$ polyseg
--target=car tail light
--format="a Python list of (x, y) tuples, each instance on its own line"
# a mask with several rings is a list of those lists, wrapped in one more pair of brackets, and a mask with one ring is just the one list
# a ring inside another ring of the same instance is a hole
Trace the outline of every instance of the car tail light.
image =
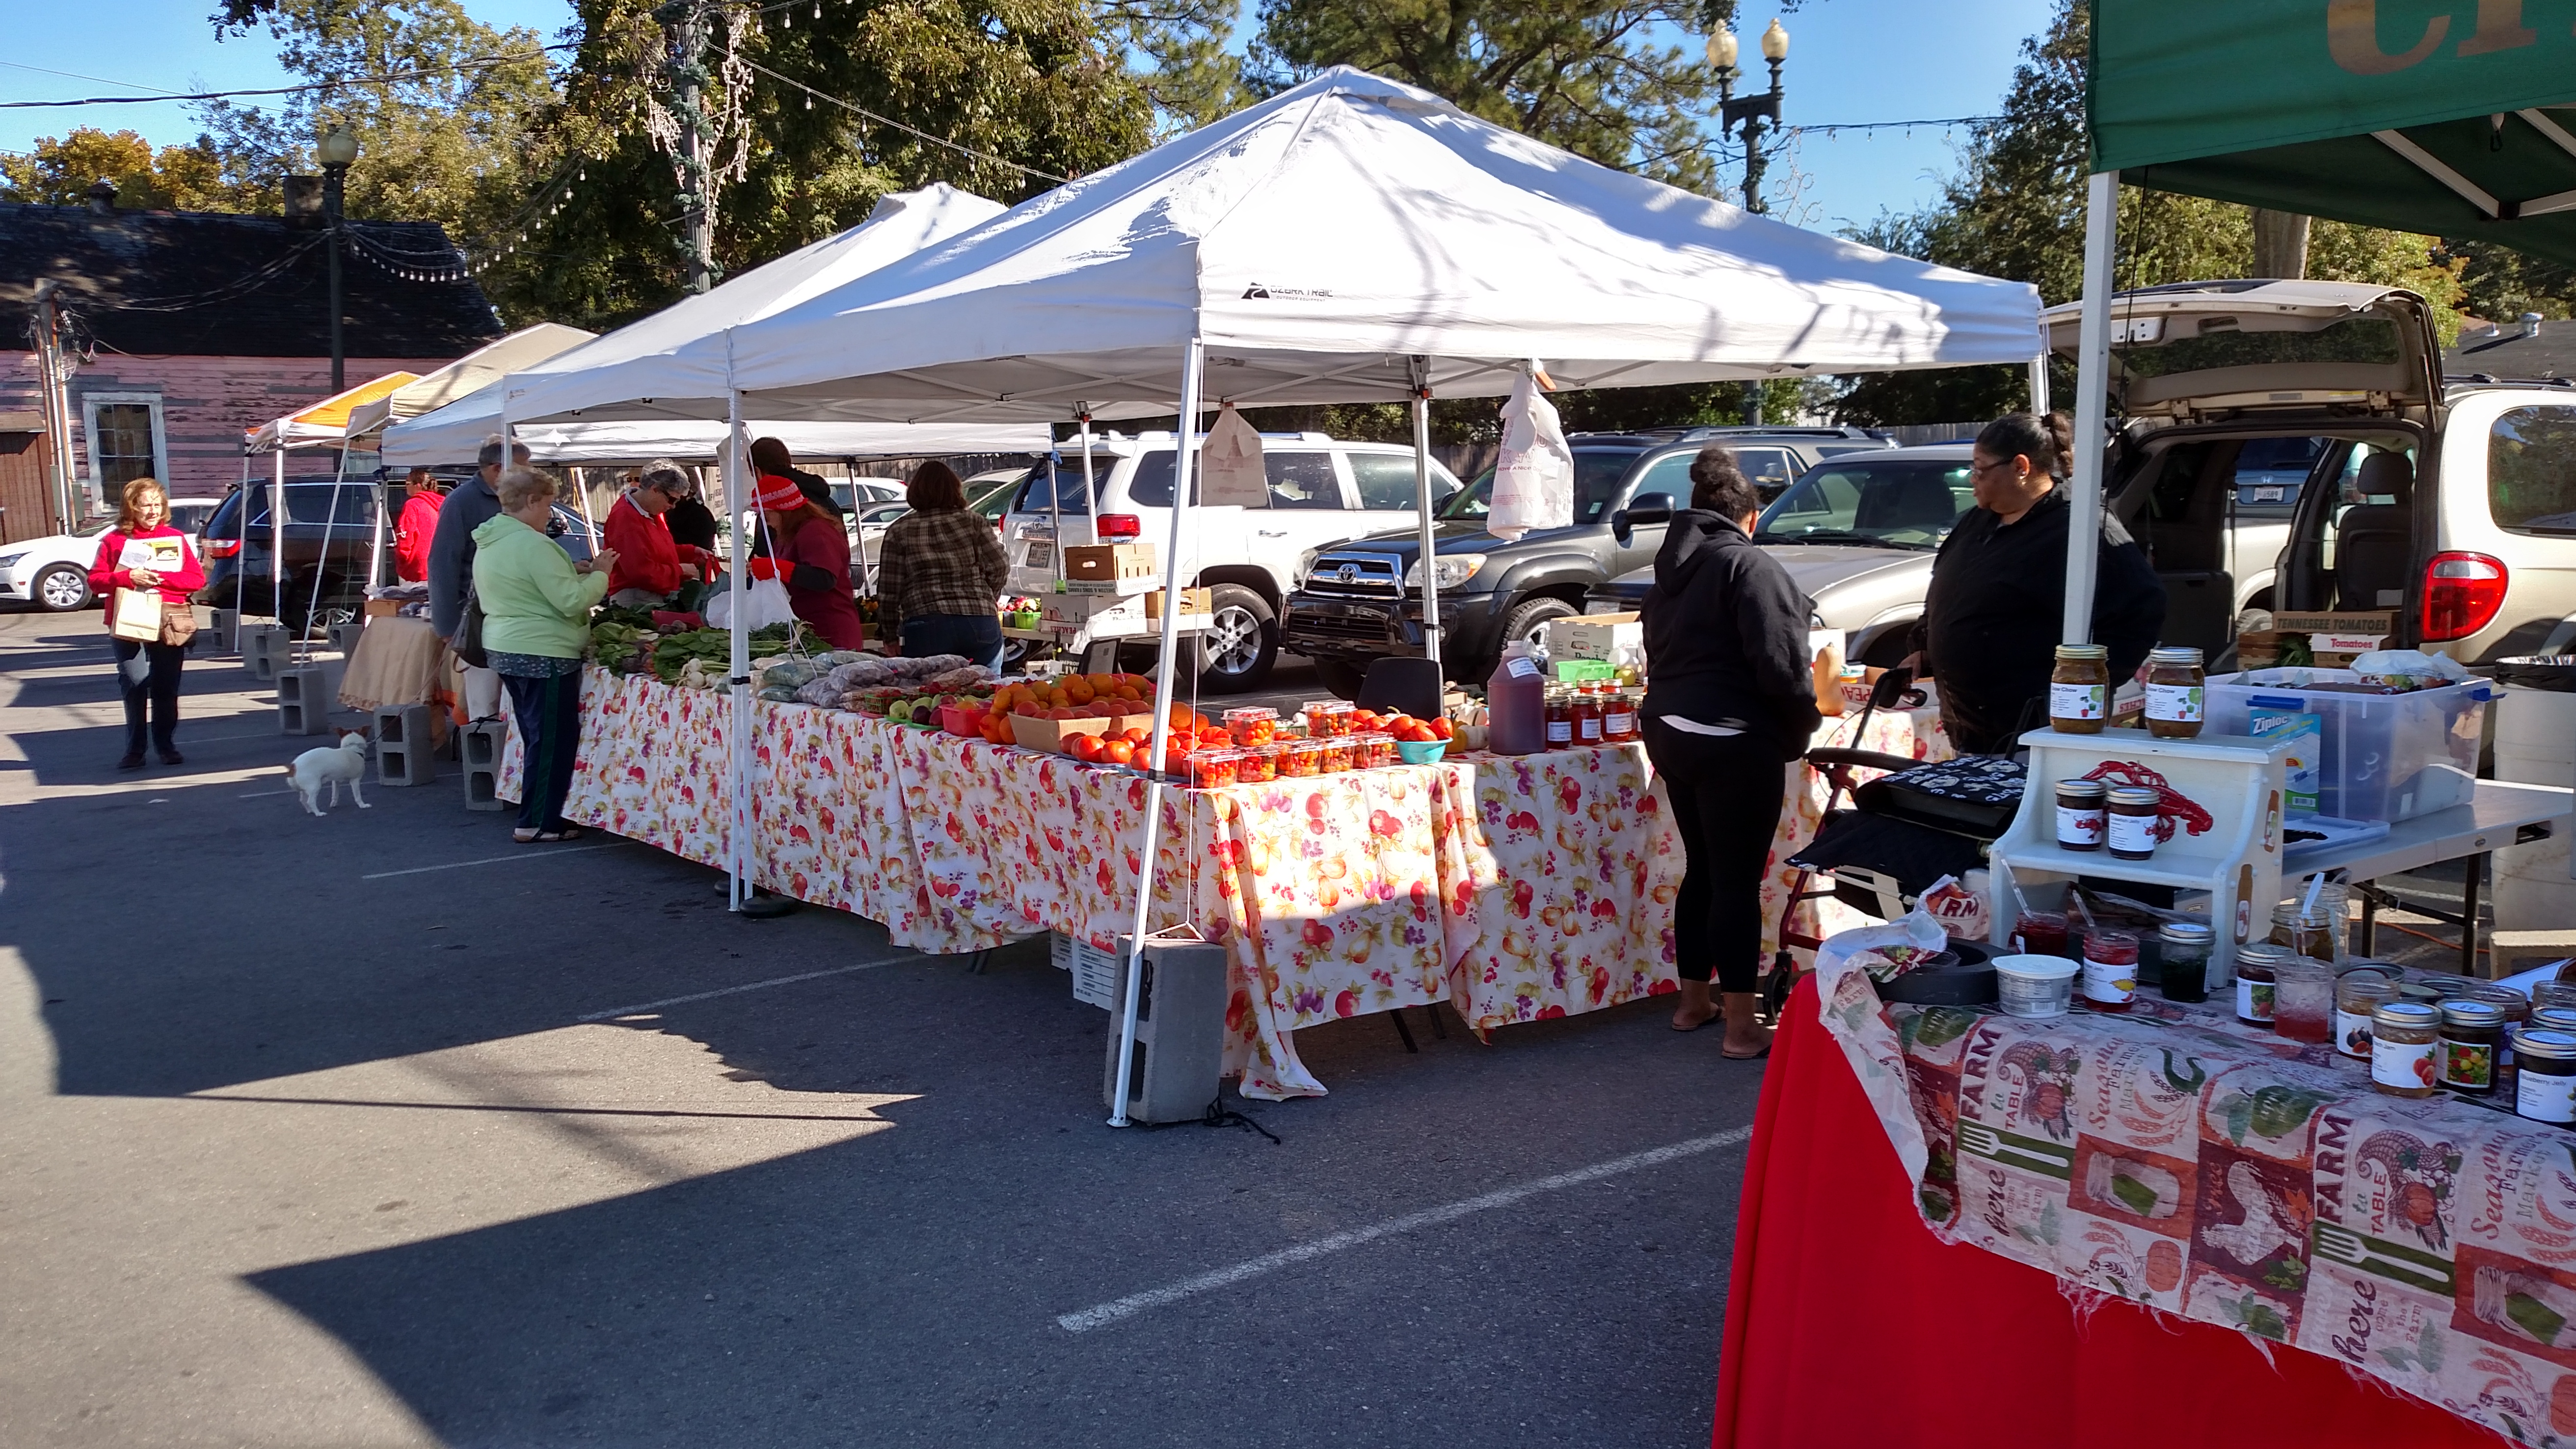
[(1098, 517), (1095, 524), (1095, 536), (1104, 540), (1112, 539), (1139, 538), (1142, 531), (1140, 515), (1106, 514)]
[(240, 553), (242, 548), (242, 540), (206, 539), (204, 543), (204, 551), (209, 558), (221, 559), (234, 557)]
[(2446, 551), (2432, 557), (2425, 578), (2422, 609), (2422, 637), (2425, 642), (2456, 640), (2476, 635), (2496, 619), (2505, 601), (2509, 580), (2506, 565), (2491, 556), (2468, 552)]

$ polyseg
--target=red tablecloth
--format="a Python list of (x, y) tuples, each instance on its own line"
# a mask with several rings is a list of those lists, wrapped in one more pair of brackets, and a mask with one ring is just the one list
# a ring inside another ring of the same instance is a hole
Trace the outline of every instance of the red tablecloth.
[[(1971, 1247), (1941, 1245), (1916, 1214), (1905, 1173), (1843, 1050), (1820, 1024), (1812, 977), (1797, 987), (1768, 1064), (1743, 1187), (1718, 1383), (1715, 1447), (1796, 1446), (2125, 1449), (2239, 1445), (2490, 1449), (2507, 1441), (2440, 1409), (2354, 1377), (2334, 1362), (2292, 1347), (2261, 1351), (2243, 1335), (2109, 1300), (2082, 1322), (2053, 1276)], [(2533, 1424), (2530, 1442), (2559, 1443), (2550, 1424)]]

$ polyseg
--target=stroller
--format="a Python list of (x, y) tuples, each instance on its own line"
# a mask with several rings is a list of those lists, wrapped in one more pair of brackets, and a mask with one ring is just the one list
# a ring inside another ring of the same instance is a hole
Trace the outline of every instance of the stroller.
[[(1799, 971), (1792, 949), (1816, 950), (1824, 938), (1795, 929), (1794, 914), (1802, 902), (1830, 898), (1884, 921), (1904, 914), (1943, 876), (1960, 877), (1985, 863), (1987, 848), (2010, 824), (2022, 796), (2022, 766), (2009, 759), (1975, 756), (1928, 765), (1910, 758), (1867, 750), (1827, 747), (1807, 751), (1805, 762), (1823, 774), (1831, 787), (1824, 818), (1814, 839), (1786, 862), (1798, 870), (1779, 922), (1779, 947), (1763, 983), (1762, 1009), (1776, 1020)], [(1873, 713), (1902, 706), (1915, 681), (1910, 670), (1892, 669), (1876, 682), (1853, 735), (1861, 738)], [(1854, 784), (1855, 769), (1889, 772), (1864, 784)]]

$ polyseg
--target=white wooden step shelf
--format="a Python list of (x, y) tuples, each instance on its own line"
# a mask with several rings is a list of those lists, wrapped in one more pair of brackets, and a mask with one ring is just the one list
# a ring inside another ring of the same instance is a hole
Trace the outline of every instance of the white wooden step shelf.
[[(2027, 894), (2031, 885), (2085, 877), (2209, 892), (2216, 935), (2210, 979), (2212, 991), (2233, 980), (2236, 946), (2269, 935), (2271, 907), (2281, 893), (2284, 768), (2290, 742), (2205, 734), (2190, 740), (2159, 740), (2138, 729), (2107, 729), (2093, 736), (2037, 730), (2020, 737), (2029, 752), (2026, 793), (2016, 818), (1991, 850), (1993, 944), (2007, 948), (2015, 917), (2013, 881)], [(2105, 779), (2111, 785), (2153, 783), (2150, 774), (2209, 814), (2211, 825), (2195, 835), (2177, 818), (2171, 840), (2160, 842), (2151, 860), (2126, 861), (2100, 851), (2067, 851), (2056, 845), (2055, 800), (2057, 782), (2090, 776), (2105, 763), (2132, 767)]]

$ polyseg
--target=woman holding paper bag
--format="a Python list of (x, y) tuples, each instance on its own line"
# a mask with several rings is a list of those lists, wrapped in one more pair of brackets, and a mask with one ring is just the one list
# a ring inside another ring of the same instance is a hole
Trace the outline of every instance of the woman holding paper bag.
[[(116, 768), (125, 772), (142, 768), (145, 762), (147, 700), (151, 742), (164, 766), (184, 763), (175, 743), (182, 666), (193, 623), (188, 597), (204, 583), (203, 571), (184, 533), (168, 525), (168, 504), (161, 484), (150, 478), (137, 478), (123, 486), (119, 524), (104, 535), (88, 579), (93, 592), (105, 602), (127, 725), (126, 749)], [(163, 623), (143, 637), (145, 622), (174, 613), (187, 623)], [(120, 603), (127, 605), (127, 618), (144, 620), (119, 630)]]

